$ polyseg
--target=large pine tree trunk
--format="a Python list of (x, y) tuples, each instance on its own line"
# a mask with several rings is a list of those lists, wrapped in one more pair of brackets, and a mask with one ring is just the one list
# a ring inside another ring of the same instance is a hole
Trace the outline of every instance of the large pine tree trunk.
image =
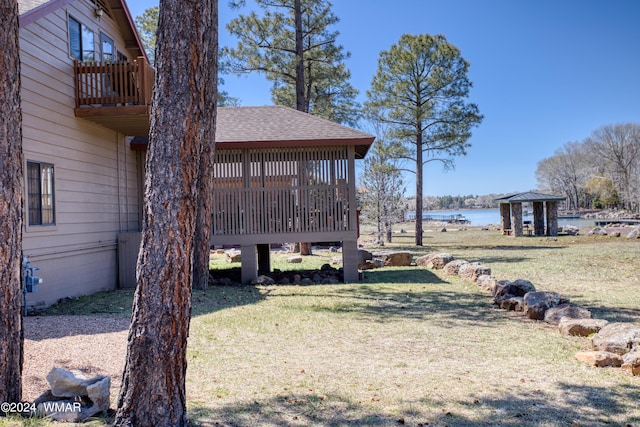
[(1, 220), (0, 227), (0, 402), (21, 402), (21, 380), (23, 353), (21, 257), (22, 243), (22, 205), (23, 172), (20, 87), (20, 79), (18, 7), (16, 0), (0, 0), (0, 216)]
[[(215, 155), (214, 144), (216, 124), (213, 104), (209, 104), (208, 113), (204, 118), (201, 128), (204, 133), (199, 175), (199, 190), (196, 223), (196, 237), (193, 276), (193, 287), (199, 289), (207, 289), (209, 280), (210, 248), (213, 195), (213, 168)], [(208, 49), (210, 54), (218, 51), (217, 18), (217, 0), (212, 0), (212, 6), (217, 29), (209, 34)], [(216, 53), (210, 60), (214, 68), (209, 76), (215, 83), (208, 90), (214, 91), (209, 95), (217, 101), (217, 81), (218, 57)]]
[(217, 0), (184, 1), (180, 0), (163, 0), (160, 5), (156, 55), (157, 76), (153, 101), (145, 194), (142, 241), (137, 268), (137, 285), (128, 342), (126, 363), (115, 422), (115, 426), (187, 426), (185, 384), (187, 339), (189, 330), (194, 246), (199, 188), (200, 163), (202, 156), (206, 136), (212, 136), (211, 127), (215, 120), (214, 92), (216, 87), (217, 23)]

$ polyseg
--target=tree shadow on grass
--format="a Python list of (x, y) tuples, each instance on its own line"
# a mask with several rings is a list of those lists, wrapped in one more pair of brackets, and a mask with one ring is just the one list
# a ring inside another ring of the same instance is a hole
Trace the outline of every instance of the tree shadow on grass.
[(539, 390), (515, 390), (510, 394), (502, 394), (498, 396), (481, 396), (453, 405), (446, 401), (430, 401), (424, 403), (432, 406), (466, 408), (476, 416), (465, 415), (455, 410), (445, 410), (432, 421), (435, 425), (458, 426), (484, 425), (517, 426), (538, 426), (542, 425), (563, 426), (603, 426), (607, 425), (626, 426), (636, 426), (640, 419), (637, 403), (640, 393), (640, 386), (629, 384), (613, 388), (578, 384), (560, 383), (556, 386), (561, 392), (561, 397), (554, 393), (550, 393)]
[(202, 406), (194, 407), (188, 411), (189, 425), (193, 427), (201, 427), (222, 426), (226, 427), (271, 426), (386, 426), (397, 425), (401, 417), (393, 416), (377, 411), (367, 411), (361, 404), (339, 396), (319, 394), (311, 392), (306, 394), (283, 394), (267, 399), (260, 399), (247, 403), (230, 404), (216, 409)]
[[(402, 321), (408, 319), (430, 320), (437, 322), (467, 322), (477, 325), (487, 325), (487, 322), (502, 319), (501, 312), (493, 307), (488, 297), (474, 290), (467, 292), (455, 285), (443, 280), (427, 269), (419, 269), (413, 268), (389, 268), (365, 272), (365, 278), (361, 285), (334, 286), (326, 288), (326, 291), (313, 295), (322, 297), (321, 302), (308, 306), (302, 304), (300, 308), (320, 312), (356, 314), (377, 321)], [(277, 297), (293, 296), (293, 294), (278, 294)], [(456, 286), (456, 290), (447, 288)]]
[(401, 403), (404, 409), (396, 409), (391, 413), (375, 407), (375, 402), (363, 404), (338, 395), (326, 395), (313, 392), (302, 394), (283, 394), (265, 399), (258, 398), (252, 402), (231, 403), (218, 408), (202, 406), (191, 407), (188, 413), (191, 427), (227, 426), (260, 426), (264, 425), (287, 427), (312, 425), (317, 426), (391, 426), (395, 425), (480, 426), (533, 426), (548, 425), (559, 426), (636, 425), (640, 420), (637, 400), (640, 395), (640, 386), (630, 384), (614, 388), (561, 383), (556, 386), (561, 394), (535, 390), (507, 390), (494, 395), (468, 396), (463, 400), (434, 399), (430, 397), (409, 397)]

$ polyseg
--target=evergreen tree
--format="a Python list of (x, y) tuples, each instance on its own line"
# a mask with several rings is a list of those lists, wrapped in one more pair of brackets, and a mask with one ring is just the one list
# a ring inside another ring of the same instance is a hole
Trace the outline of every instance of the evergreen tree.
[[(257, 5), (265, 10), (263, 17), (254, 12), (247, 15), (240, 15), (226, 26), (230, 33), (240, 39), (236, 48), (224, 49), (225, 69), (238, 74), (257, 72), (262, 73), (272, 84), (272, 99), (275, 104), (286, 105), (301, 111), (307, 112), (335, 122), (352, 125), (358, 122), (360, 108), (355, 99), (358, 91), (349, 84), (350, 73), (343, 62), (350, 56), (336, 41), (339, 33), (328, 29), (339, 20), (331, 11), (332, 4), (325, 0), (256, 0)], [(242, 5), (245, 1), (237, 1), (236, 6)]]
[(378, 69), (367, 95), (366, 110), (376, 120), (389, 125), (393, 139), (407, 145), (410, 155), (406, 156), (415, 162), (416, 184), (416, 223), (415, 238), (416, 245), (422, 246), (423, 179), (423, 167), (429, 161), (441, 161), (448, 167), (453, 165), (452, 157), (466, 154), (472, 127), (478, 125), (483, 117), (479, 114), (477, 105), (465, 102), (472, 84), (467, 75), (469, 65), (461, 56), (460, 51), (441, 35), (403, 35), (397, 44), (393, 45), (390, 50), (381, 52), (378, 63)]
[(191, 309), (191, 292), (200, 198), (211, 198), (210, 192), (202, 178), (202, 170), (210, 164), (207, 158), (213, 150), (216, 111), (215, 107), (217, 42), (217, 0), (184, 1), (180, 0), (163, 0), (159, 16), (156, 58), (157, 75), (152, 107), (149, 149), (147, 157), (142, 240), (137, 267), (137, 284), (128, 339), (125, 369), (118, 401), (115, 426), (186, 426), (186, 355)]
[(0, 103), (1, 107), (0, 112), (0, 217), (2, 221), (0, 228), (0, 402), (20, 402), (22, 387), (23, 335), (22, 320), (22, 222), (23, 190), (22, 118), (20, 88), (19, 21), (18, 4), (16, 0), (0, 0)]

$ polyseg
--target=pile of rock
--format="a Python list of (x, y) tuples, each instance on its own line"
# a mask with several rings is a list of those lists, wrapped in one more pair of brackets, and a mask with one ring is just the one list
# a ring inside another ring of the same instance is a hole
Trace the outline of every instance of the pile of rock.
[(465, 260), (457, 260), (449, 253), (431, 253), (417, 258), (416, 264), (427, 268), (441, 270), (448, 275), (457, 275), (464, 280), (477, 283), (480, 288), (491, 293), (494, 303), (502, 309), (523, 313), (527, 318), (556, 325), (561, 334), (587, 337), (592, 336), (592, 351), (579, 352), (576, 356), (578, 360), (596, 367), (614, 366), (621, 367), (633, 375), (640, 375), (640, 327), (627, 323), (609, 323), (605, 320), (593, 319), (589, 310), (571, 303), (568, 297), (552, 292), (538, 291), (530, 281), (523, 279), (513, 281), (499, 280), (491, 274), (491, 269), (478, 263), (472, 263)]
[(358, 268), (361, 270), (367, 270), (389, 266), (408, 266), (412, 265), (412, 256), (411, 252), (405, 251), (382, 251), (372, 252), (362, 249), (358, 250)]
[(605, 227), (596, 226), (587, 233), (587, 235), (602, 236), (619, 237), (623, 235), (628, 239), (636, 239), (640, 238), (640, 226), (630, 226), (622, 224), (610, 224)]
[(93, 416), (109, 409), (110, 401), (110, 378), (106, 376), (97, 376), (93, 378), (86, 378), (80, 373), (75, 373), (59, 368), (53, 368), (46, 377), (50, 388), (34, 401), (37, 414), (57, 421), (72, 422), (81, 422)]

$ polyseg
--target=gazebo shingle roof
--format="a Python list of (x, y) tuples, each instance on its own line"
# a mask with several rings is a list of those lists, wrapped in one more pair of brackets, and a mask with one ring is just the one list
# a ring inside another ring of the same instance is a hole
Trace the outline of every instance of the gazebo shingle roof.
[(313, 146), (342, 145), (354, 145), (358, 157), (363, 158), (375, 138), (371, 135), (285, 106), (262, 106), (258, 107), (224, 107), (218, 108), (216, 130), (216, 148), (227, 148)]
[(527, 202), (535, 202), (558, 201), (562, 201), (566, 199), (566, 197), (535, 192), (524, 192), (496, 199), (494, 200), (500, 203)]

